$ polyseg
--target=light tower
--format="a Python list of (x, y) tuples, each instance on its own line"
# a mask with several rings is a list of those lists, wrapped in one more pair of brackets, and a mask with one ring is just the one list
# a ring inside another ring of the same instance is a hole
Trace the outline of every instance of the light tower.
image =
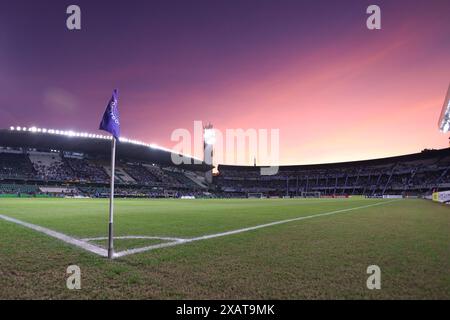
[[(215, 141), (216, 143), (215, 136), (215, 132), (213, 128), (212, 124), (209, 123), (203, 127), (204, 147), (204, 162), (208, 165), (212, 165), (213, 163), (213, 148)], [(208, 183), (212, 183), (212, 170), (213, 169), (209, 170), (205, 173), (205, 178)]]
[(438, 125), (441, 132), (446, 133), (450, 131), (450, 84), (447, 91), (447, 92), (441, 112)]

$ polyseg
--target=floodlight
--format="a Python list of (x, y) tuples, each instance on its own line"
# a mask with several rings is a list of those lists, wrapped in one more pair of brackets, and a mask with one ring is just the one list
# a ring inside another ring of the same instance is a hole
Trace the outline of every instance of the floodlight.
[(211, 145), (215, 144), (216, 140), (215, 135), (215, 130), (211, 128), (211, 129), (208, 128), (204, 130), (204, 140), (206, 144)]
[(445, 133), (449, 131), (450, 127), (450, 85), (449, 85), (442, 109), (438, 125), (440, 130)]
[[(23, 131), (37, 133), (44, 133), (54, 135), (61, 135), (71, 137), (82, 137), (96, 139), (108, 140), (112, 140), (114, 138), (111, 136), (102, 135), (84, 132), (79, 132), (71, 130), (65, 130), (53, 129), (41, 128), (33, 126), (28, 128), (26, 127), (14, 126), (10, 126), (10, 131)], [(158, 145), (154, 143), (148, 144), (142, 141), (130, 139), (125, 137), (120, 137), (119, 141), (126, 143), (143, 146), (168, 152), (175, 153), (179, 153), (175, 151)], [(211, 145), (215, 143), (215, 133), (214, 129), (210, 128), (205, 128), (205, 143)], [(196, 159), (201, 160), (197, 158), (186, 154), (185, 156), (189, 156)], [(50, 150), (53, 152), (60, 152), (57, 150)]]

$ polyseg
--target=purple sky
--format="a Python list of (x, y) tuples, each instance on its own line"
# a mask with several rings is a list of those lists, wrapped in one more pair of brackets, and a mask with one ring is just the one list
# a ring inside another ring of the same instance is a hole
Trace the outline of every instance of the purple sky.
[[(371, 158), (419, 151), (426, 147), (447, 147), (447, 136), (437, 132), (437, 120), (450, 79), (450, 1), (283, 1), (251, 0), (203, 1), (10, 1), (0, 0), (0, 128), (21, 125), (95, 132), (113, 88), (118, 88), (122, 127), (124, 136), (171, 147), (170, 135), (175, 128), (192, 129), (194, 120), (210, 121), (219, 129), (253, 128), (280, 129), (281, 164), (325, 162)], [(66, 7), (71, 4), (80, 5), (82, 13), (82, 31), (68, 31), (65, 25)], [(382, 30), (370, 31), (366, 28), (366, 7), (371, 4), (379, 4), (382, 11)]]

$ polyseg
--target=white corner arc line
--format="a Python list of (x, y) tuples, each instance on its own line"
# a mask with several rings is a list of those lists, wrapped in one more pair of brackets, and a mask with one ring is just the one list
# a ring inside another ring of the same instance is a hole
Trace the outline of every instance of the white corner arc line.
[[(145, 236), (133, 235), (130, 235), (126, 236), (114, 236), (114, 239), (125, 239), (123, 240), (130, 239), (151, 239), (169, 241), (176, 241), (174, 242), (181, 241), (185, 241), (185, 239), (181, 238), (170, 237), (160, 236)], [(104, 236), (103, 236), (101, 237), (83, 238), (82, 241), (93, 241), (106, 240), (109, 238)]]

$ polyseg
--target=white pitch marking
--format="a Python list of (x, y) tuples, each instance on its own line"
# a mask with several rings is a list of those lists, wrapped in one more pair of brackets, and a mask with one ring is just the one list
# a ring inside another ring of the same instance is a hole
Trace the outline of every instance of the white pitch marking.
[[(395, 202), (401, 200), (391, 200), (393, 201), (381, 202), (373, 204), (350, 208), (343, 209), (306, 216), (283, 220), (273, 222), (235, 230), (214, 234), (206, 235), (198, 237), (186, 239), (176, 238), (167, 238), (175, 241), (122, 251), (114, 253), (114, 258), (152, 250), (179, 245), (186, 243), (220, 237), (254, 230), (285, 223), (318, 217), (331, 215), (339, 213), (351, 211)], [(105, 257), (107, 256), (107, 250), (86, 242), (89, 240), (101, 240), (105, 237), (91, 238), (81, 240), (50, 229), (29, 223), (16, 219), (2, 215), (0, 215), (0, 218), (29, 228), (43, 233), (63, 241), (81, 248), (85, 250), (99, 255)], [(135, 238), (140, 236), (125, 236), (123, 237)], [(154, 238), (163, 239), (159, 237), (151, 237)]]
[(318, 217), (331, 215), (339, 213), (362, 209), (374, 206), (382, 205), (398, 201), (400, 200), (392, 200), (385, 202), (380, 202), (373, 204), (350, 208), (343, 209), (312, 215), (283, 220), (273, 222), (240, 229), (225, 232), (214, 234), (206, 235), (198, 237), (193, 238), (185, 239), (183, 241), (158, 244), (145, 247), (127, 250), (116, 253), (115, 257), (120, 257), (128, 255), (152, 250), (179, 245), (192, 242), (236, 234), (263, 228), (295, 221), (304, 220), (313, 218)]
[(7, 221), (15, 223), (34, 230), (45, 234), (81, 248), (85, 250), (99, 255), (107, 258), (107, 250), (97, 246), (76, 238), (67, 235), (50, 229), (29, 223), (3, 215), (0, 215), (0, 219), (1, 218)]
[(114, 257), (121, 257), (125, 256), (142, 252), (144, 252), (161, 248), (169, 247), (174, 246), (193, 241), (196, 241), (192, 239), (187, 239), (185, 240), (177, 241), (158, 244), (145, 247), (138, 248), (126, 250), (118, 252), (115, 253)]
[[(168, 237), (152, 236), (135, 236), (131, 235), (129, 236), (114, 236), (114, 239), (153, 239), (169, 241), (185, 241), (185, 239), (181, 238)], [(107, 237), (95, 237), (91, 238), (84, 238), (80, 240), (87, 241), (93, 241), (106, 240), (109, 238)]]

